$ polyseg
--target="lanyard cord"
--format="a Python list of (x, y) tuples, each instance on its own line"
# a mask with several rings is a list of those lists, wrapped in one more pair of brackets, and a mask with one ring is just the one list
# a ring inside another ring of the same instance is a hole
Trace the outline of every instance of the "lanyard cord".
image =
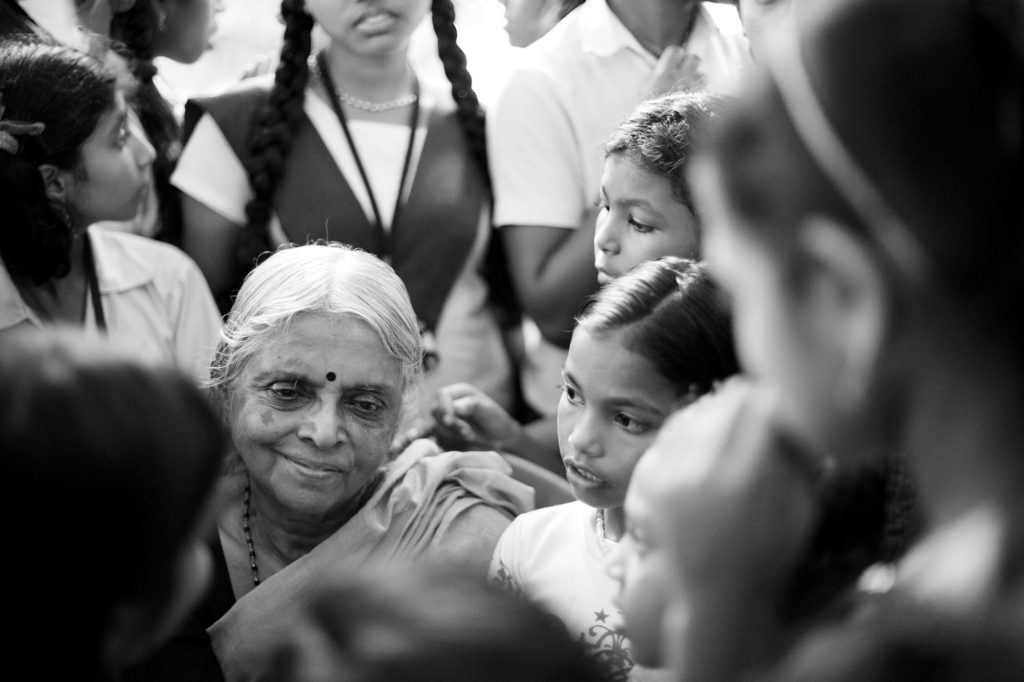
[[(343, 110), (338, 100), (334, 83), (329, 72), (325, 56), (321, 52), (317, 57), (317, 66), (324, 85), (328, 92), (328, 98), (342, 129), (353, 156), (362, 181), (367, 192), (376, 223), (382, 242), (382, 250), (381, 257), (387, 262), (391, 262), (391, 251), (389, 234), (384, 229), (384, 225), (378, 204), (368, 177), (352, 136)], [(402, 196), (408, 179), (414, 147), (416, 131), (419, 115), (419, 96), (414, 100), (411, 118), (409, 141), (404, 159), (397, 198), (391, 222), (391, 231), (394, 232), (402, 205)], [(418, 81), (414, 81), (414, 94), (419, 94)]]
[(90, 237), (87, 231), (83, 236), (84, 240), (83, 247), (83, 260), (90, 293), (90, 297), (97, 326), (102, 331), (106, 331), (106, 324), (104, 311), (99, 289), (98, 280), (92, 250)]

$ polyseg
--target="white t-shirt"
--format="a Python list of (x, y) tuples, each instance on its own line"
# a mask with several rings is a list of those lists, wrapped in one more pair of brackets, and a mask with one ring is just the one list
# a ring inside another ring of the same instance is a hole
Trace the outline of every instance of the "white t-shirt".
[[(644, 90), (657, 62), (611, 11), (605, 0), (588, 0), (532, 45), (522, 51), (521, 60), (509, 78), (488, 115), (488, 147), (495, 193), (495, 225), (539, 225), (575, 228), (598, 196), (604, 144), (612, 131), (649, 94)], [(734, 93), (749, 59), (748, 49), (735, 7), (707, 2), (702, 3), (685, 49), (700, 58), (709, 92)]]
[[(618, 589), (616, 582), (606, 573), (606, 558), (601, 549), (596, 533), (596, 509), (577, 501), (526, 512), (516, 517), (497, 542), (489, 572), (490, 579), (506, 588), (535, 600), (563, 620), (573, 638), (578, 640), (611, 674), (612, 679), (626, 679), (634, 669), (628, 640), (613, 627), (621, 616), (612, 601)], [(643, 669), (643, 679), (661, 678), (661, 672)], [(616, 543), (608, 542), (612, 550)]]

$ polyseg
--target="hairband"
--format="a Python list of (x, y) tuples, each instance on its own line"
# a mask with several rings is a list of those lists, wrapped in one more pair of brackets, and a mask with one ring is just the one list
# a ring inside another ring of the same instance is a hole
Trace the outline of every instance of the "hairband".
[(771, 37), (765, 57), (765, 62), (780, 94), (783, 104), (797, 134), (804, 144), (815, 163), (868, 229), (883, 250), (911, 280), (919, 282), (929, 278), (932, 268), (925, 249), (892, 207), (846, 147), (830, 122), (813, 87), (801, 53), (798, 35), (795, 30), (784, 30)]
[(0, 95), (0, 149), (4, 150), (13, 155), (17, 154), (20, 149), (20, 145), (15, 135), (23, 135), (38, 136), (42, 134), (45, 129), (45, 124), (40, 122), (30, 123), (4, 119), (4, 112), (5, 108), (2, 102), (2, 95)]

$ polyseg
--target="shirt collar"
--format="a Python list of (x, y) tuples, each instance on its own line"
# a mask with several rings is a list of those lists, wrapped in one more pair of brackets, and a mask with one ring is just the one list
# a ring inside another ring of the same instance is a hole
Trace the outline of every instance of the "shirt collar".
[(0, 261), (0, 330), (11, 328), (25, 321), (29, 322), (37, 326), (41, 326), (39, 319), (23, 300), (6, 267)]
[[(582, 50), (604, 58), (624, 49), (630, 50), (650, 60), (653, 65), (658, 59), (644, 47), (612, 11), (605, 0), (589, 0), (574, 11), (580, 13), (579, 23)], [(705, 3), (701, 1), (698, 5), (693, 27), (686, 44), (689, 51), (699, 54), (706, 52), (711, 41), (712, 21)]]
[[(146, 285), (154, 279), (151, 270), (139, 256), (125, 246), (126, 239), (145, 239), (131, 235), (120, 235), (104, 228), (89, 228), (88, 236), (92, 241), (93, 251), (99, 287), (102, 294), (110, 294)], [(10, 328), (26, 321), (36, 326), (42, 326), (39, 317), (23, 300), (6, 267), (0, 261), (0, 330)]]
[(598, 56), (606, 57), (625, 49), (633, 51), (653, 59), (653, 55), (643, 48), (637, 40), (611, 10), (606, 0), (589, 0), (574, 11), (580, 12), (579, 23), (582, 50)]
[(104, 294), (114, 293), (142, 286), (153, 280), (152, 269), (134, 250), (126, 247), (131, 240), (147, 238), (117, 232), (106, 228), (92, 227), (87, 231), (92, 243), (94, 259), (100, 292)]

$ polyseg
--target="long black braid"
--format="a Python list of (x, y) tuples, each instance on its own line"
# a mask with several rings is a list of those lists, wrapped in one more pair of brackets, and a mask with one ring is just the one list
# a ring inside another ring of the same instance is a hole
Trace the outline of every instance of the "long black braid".
[(486, 146), (484, 114), (477, 95), (472, 86), (472, 78), (466, 66), (466, 56), (457, 43), (457, 30), (455, 24), (455, 10), (452, 0), (432, 0), (432, 23), (438, 45), (438, 54), (451, 88), (452, 95), (457, 107), (457, 114), (468, 142), (470, 150), (480, 167), (488, 187), (490, 186)]
[[(472, 78), (466, 66), (466, 56), (457, 43), (457, 30), (455, 26), (455, 12), (452, 0), (432, 0), (432, 23), (438, 43), (438, 53), (446, 75), (451, 85), (451, 92), (457, 107), (457, 113), (470, 149), (480, 169), (487, 187), (491, 187), (485, 132), (485, 115), (472, 85)], [(517, 327), (521, 318), (521, 308), (510, 273), (504, 242), (494, 234), (489, 243), (482, 267), (482, 273), (488, 284), (489, 298), (502, 326), (509, 328)]]
[(180, 194), (169, 181), (180, 154), (180, 128), (170, 104), (160, 93), (153, 80), (158, 71), (153, 63), (154, 55), (153, 41), (158, 21), (156, 7), (152, 2), (135, 2), (131, 9), (115, 14), (111, 22), (111, 38), (125, 47), (126, 54), (115, 44), (112, 48), (127, 58), (131, 72), (138, 84), (130, 102), (157, 156), (152, 167), (159, 208), (158, 239), (180, 246), (182, 234), (182, 211)]
[(268, 228), (273, 211), (273, 200), (284, 174), (293, 136), (302, 118), (305, 91), (309, 78), (308, 59), (311, 53), (314, 19), (305, 10), (305, 0), (283, 0), (281, 4), (281, 16), (285, 24), (284, 37), (274, 81), (267, 104), (256, 113), (249, 140), (252, 162), (249, 167), (249, 179), (254, 195), (246, 207), (247, 224), (236, 245), (234, 256), (235, 281), (239, 283), (254, 265), (260, 255), (274, 248)]

